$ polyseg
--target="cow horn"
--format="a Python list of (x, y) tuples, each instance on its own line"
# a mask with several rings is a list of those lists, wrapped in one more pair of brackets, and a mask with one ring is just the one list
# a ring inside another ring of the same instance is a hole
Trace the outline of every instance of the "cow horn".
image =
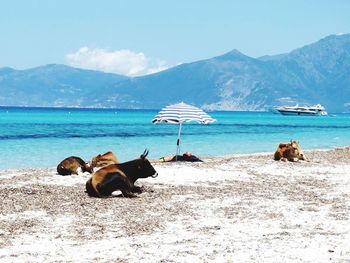
[(146, 148), (141, 156), (142, 159), (146, 158), (147, 154), (148, 156), (149, 150), (147, 149)]

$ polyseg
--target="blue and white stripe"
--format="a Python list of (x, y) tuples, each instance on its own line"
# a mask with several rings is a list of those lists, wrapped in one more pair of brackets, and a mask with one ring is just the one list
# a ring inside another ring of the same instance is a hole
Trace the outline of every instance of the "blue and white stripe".
[(211, 117), (206, 113), (202, 110), (196, 107), (181, 102), (181, 103), (170, 105), (164, 108), (156, 115), (152, 121), (152, 123), (182, 123), (194, 121), (202, 124), (206, 124), (211, 123), (217, 121)]

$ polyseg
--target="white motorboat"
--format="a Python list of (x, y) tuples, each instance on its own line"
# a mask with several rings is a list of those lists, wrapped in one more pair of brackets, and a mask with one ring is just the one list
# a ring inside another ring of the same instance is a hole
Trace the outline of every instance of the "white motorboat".
[(293, 106), (284, 106), (276, 107), (275, 109), (280, 113), (283, 115), (291, 115), (310, 116), (323, 116), (328, 115), (328, 114), (324, 107), (320, 104), (315, 104), (317, 105), (309, 106), (297, 106), (299, 105)]

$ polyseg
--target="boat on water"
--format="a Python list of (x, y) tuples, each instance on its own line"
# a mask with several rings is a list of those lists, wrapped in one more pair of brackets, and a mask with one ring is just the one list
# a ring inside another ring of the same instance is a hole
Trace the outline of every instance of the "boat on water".
[(290, 115), (309, 116), (324, 116), (328, 115), (328, 114), (324, 107), (320, 104), (315, 104), (317, 105), (309, 106), (297, 106), (299, 105), (293, 106), (284, 106), (276, 107), (275, 109), (280, 113), (283, 115)]

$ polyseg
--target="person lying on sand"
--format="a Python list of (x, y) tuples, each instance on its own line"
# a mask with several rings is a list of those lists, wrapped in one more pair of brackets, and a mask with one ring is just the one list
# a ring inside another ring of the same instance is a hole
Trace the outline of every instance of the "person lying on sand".
[(198, 157), (194, 155), (190, 152), (186, 152), (182, 155), (170, 155), (163, 157), (162, 157), (157, 160), (150, 161), (155, 163), (168, 162), (182, 161), (195, 162), (203, 162)]

